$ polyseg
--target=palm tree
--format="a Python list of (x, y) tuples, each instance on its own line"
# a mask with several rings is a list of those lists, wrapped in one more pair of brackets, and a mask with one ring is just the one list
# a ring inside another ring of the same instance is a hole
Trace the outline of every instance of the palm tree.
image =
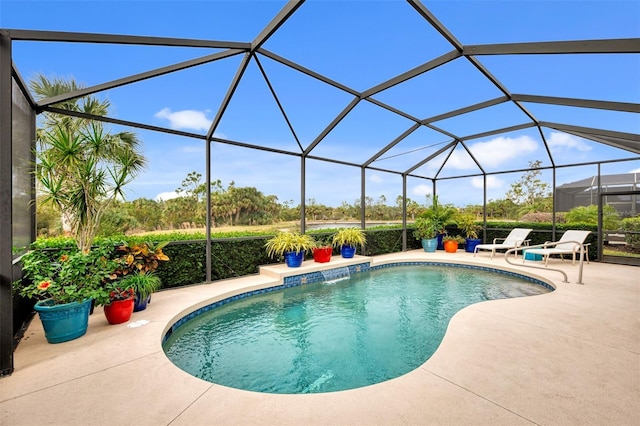
[[(102, 123), (87, 119), (49, 113), (45, 113), (42, 125), (37, 132), (36, 163), (36, 174), (40, 189), (44, 194), (43, 201), (52, 203), (59, 209), (64, 219), (68, 221), (79, 249), (86, 253), (90, 250), (103, 213), (116, 198), (124, 198), (123, 187), (133, 179), (146, 165), (146, 160), (140, 151), (142, 145), (134, 133), (126, 132), (111, 134)], [(40, 74), (29, 84), (39, 100), (81, 89), (81, 85), (72, 80), (68, 81), (57, 79), (50, 80)], [(100, 116), (106, 115), (110, 106), (109, 100), (100, 101), (92, 95), (55, 104), (58, 108)]]

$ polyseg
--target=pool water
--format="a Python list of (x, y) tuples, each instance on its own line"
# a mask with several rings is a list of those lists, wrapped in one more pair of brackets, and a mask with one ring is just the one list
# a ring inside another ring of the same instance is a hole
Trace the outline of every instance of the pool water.
[(180, 326), (163, 344), (166, 354), (175, 365), (196, 377), (225, 386), (252, 391), (287, 394), (330, 392), (356, 388), (381, 382), (406, 374), (424, 363), (438, 348), (451, 317), (462, 308), (481, 301), (542, 294), (552, 291), (542, 285), (506, 274), (477, 269), (440, 266), (420, 266), (412, 265), (373, 270), (356, 274), (348, 278), (330, 282), (309, 284), (250, 297), (209, 310)]

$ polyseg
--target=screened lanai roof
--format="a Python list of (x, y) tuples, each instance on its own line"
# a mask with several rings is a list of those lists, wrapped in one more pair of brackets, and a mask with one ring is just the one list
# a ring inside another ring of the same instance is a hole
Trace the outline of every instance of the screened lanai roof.
[[(37, 18), (27, 12), (29, 2), (5, 2), (11, 9), (10, 19), (4, 12), (1, 25), (11, 38), (14, 69), (26, 86), (35, 73), (74, 78), (87, 86), (86, 90), (36, 102), (40, 111), (56, 111), (56, 101), (93, 93), (109, 99), (114, 107), (106, 119), (118, 126), (138, 128), (151, 158), (150, 180), (174, 180), (166, 190), (175, 188), (190, 169), (204, 170), (204, 139), (216, 142), (211, 155), (220, 159), (237, 147), (258, 149), (240, 156), (281, 154), (274, 166), (259, 167), (264, 176), (245, 183), (267, 192), (264, 172), (280, 185), (285, 178), (278, 173), (289, 164), (300, 174), (295, 158), (366, 168), (367, 172), (431, 179), (480, 176), (526, 170), (532, 161), (539, 161), (543, 168), (640, 158), (640, 8), (631, 2), (543, 2), (534, 4), (494, 2), (403, 2), (188, 2), (171, 4), (174, 11), (161, 13), (145, 2), (126, 2), (126, 12), (102, 2), (73, 3), (73, 13), (62, 19)], [(226, 166), (233, 167), (236, 182), (244, 183), (237, 170), (247, 173), (264, 161), (245, 159), (213, 164), (213, 180), (223, 174)], [(181, 157), (171, 151), (179, 146), (200, 150), (198, 157)], [(314, 196), (312, 183), (306, 194)]]

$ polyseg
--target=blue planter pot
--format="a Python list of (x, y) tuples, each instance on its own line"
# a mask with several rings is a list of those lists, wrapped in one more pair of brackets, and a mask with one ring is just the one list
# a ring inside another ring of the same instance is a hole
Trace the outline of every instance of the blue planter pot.
[(475, 251), (475, 247), (479, 244), (480, 244), (482, 240), (480, 239), (474, 239), (468, 238), (466, 239), (465, 248), (465, 252), (472, 253)]
[(286, 265), (289, 267), (300, 267), (303, 261), (304, 257), (304, 251), (302, 251), (298, 253), (292, 252), (287, 252), (284, 254), (285, 260)]
[(341, 248), (341, 254), (343, 258), (353, 258), (355, 254), (356, 248), (352, 246), (347, 245), (343, 245)]
[(134, 312), (138, 312), (146, 309), (148, 303), (150, 303), (151, 298), (150, 294), (146, 299), (142, 299), (136, 292), (136, 296), (134, 306)]
[(444, 250), (444, 248), (443, 239), (446, 234), (442, 233), (437, 235), (437, 249), (440, 250)]
[(88, 320), (91, 307), (91, 299), (86, 299), (82, 302), (75, 302), (64, 304), (54, 304), (51, 298), (37, 303), (34, 308), (38, 313), (43, 326), (46, 338), (49, 343), (59, 343), (69, 341), (80, 337), (86, 333), (88, 326)]
[(438, 241), (437, 237), (432, 239), (422, 239), (421, 242), (423, 248), (425, 252), (435, 252), (438, 245)]

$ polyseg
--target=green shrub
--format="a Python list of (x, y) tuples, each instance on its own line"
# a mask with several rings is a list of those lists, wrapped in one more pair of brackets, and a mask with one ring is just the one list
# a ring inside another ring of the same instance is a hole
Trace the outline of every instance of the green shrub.
[(640, 232), (640, 217), (632, 217), (630, 218), (626, 218), (622, 220), (621, 225), (622, 230), (625, 231), (625, 240), (628, 246), (635, 250), (640, 250), (640, 233), (636, 234), (629, 232)]
[[(580, 223), (594, 225), (598, 224), (598, 205), (590, 205), (588, 206), (578, 206), (566, 213), (566, 223), (571, 224)], [(603, 205), (603, 226), (605, 230), (618, 230), (620, 223), (620, 218), (618, 213), (615, 208), (609, 205)]]

